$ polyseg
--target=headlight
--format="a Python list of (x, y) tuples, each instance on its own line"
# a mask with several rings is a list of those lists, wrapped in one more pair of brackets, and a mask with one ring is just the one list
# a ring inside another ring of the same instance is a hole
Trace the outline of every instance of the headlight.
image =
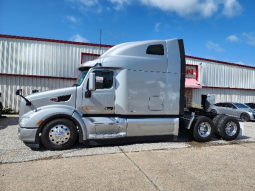
[(19, 123), (21, 127), (24, 127), (28, 121), (29, 121), (30, 117), (25, 117), (21, 119), (20, 123)]

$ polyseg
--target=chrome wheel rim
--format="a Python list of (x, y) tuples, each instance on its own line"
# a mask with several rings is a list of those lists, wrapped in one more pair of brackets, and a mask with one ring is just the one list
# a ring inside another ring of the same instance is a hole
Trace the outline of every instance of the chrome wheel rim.
[(208, 137), (209, 136), (211, 132), (211, 128), (210, 124), (206, 122), (203, 122), (199, 124), (198, 132), (201, 137)]
[(59, 125), (52, 127), (49, 133), (49, 139), (52, 143), (56, 145), (60, 145), (66, 143), (70, 138), (70, 131), (68, 127), (64, 125)]
[(231, 121), (227, 123), (225, 127), (225, 131), (228, 136), (232, 136), (236, 134), (237, 132), (237, 127), (236, 123), (235, 123)]

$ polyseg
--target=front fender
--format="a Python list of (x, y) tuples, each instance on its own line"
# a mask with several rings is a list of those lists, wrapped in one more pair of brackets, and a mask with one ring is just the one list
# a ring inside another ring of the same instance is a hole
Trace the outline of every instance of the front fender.
[(79, 124), (77, 124), (79, 128), (79, 131), (82, 133), (79, 133), (79, 142), (84, 142), (82, 141), (87, 140), (87, 135), (88, 135), (85, 123), (84, 122), (82, 119), (82, 117), (76, 112), (74, 112), (72, 116), (77, 122)]
[[(20, 120), (20, 127), (23, 128), (38, 128), (42, 122), (55, 115), (65, 115), (72, 116), (73, 112), (74, 114), (74, 109), (71, 107), (67, 106), (59, 107), (59, 106), (54, 108), (54, 106), (50, 106), (52, 107), (46, 107), (37, 109), (30, 112), (23, 116)], [(26, 123), (24, 125), (21, 121), (25, 119)]]
[(26, 128), (31, 129), (29, 128), (37, 129), (35, 140), (36, 140), (36, 143), (39, 143), (39, 135), (42, 131), (43, 127), (50, 121), (56, 118), (66, 118), (71, 120), (78, 128), (80, 133), (79, 134), (79, 142), (84, 142), (87, 138), (87, 133), (86, 126), (80, 115), (76, 112), (75, 112), (73, 108), (67, 107), (63, 106), (65, 107), (58, 107), (54, 108), (50, 107), (41, 108), (37, 110), (32, 111), (23, 116), (20, 121), (21, 121), (23, 117), (28, 119), (25, 126), (20, 125), (21, 128)]

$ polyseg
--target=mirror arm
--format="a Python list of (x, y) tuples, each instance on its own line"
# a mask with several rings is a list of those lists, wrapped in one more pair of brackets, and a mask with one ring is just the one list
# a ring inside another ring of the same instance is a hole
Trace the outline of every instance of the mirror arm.
[(29, 106), (31, 105), (31, 102), (22, 95), (19, 96), (21, 97), (26, 101), (26, 105)]

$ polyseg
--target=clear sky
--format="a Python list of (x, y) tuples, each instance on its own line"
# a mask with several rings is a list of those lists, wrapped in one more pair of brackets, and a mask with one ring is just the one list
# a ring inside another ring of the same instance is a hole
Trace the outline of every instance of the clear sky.
[(102, 30), (102, 44), (116, 45), (123, 42), (134, 41), (179, 38), (184, 39), (186, 55), (218, 60), (235, 63), (255, 66), (255, 0), (0, 0), (0, 34), (42, 38), (96, 43), (100, 43), (100, 27)]

